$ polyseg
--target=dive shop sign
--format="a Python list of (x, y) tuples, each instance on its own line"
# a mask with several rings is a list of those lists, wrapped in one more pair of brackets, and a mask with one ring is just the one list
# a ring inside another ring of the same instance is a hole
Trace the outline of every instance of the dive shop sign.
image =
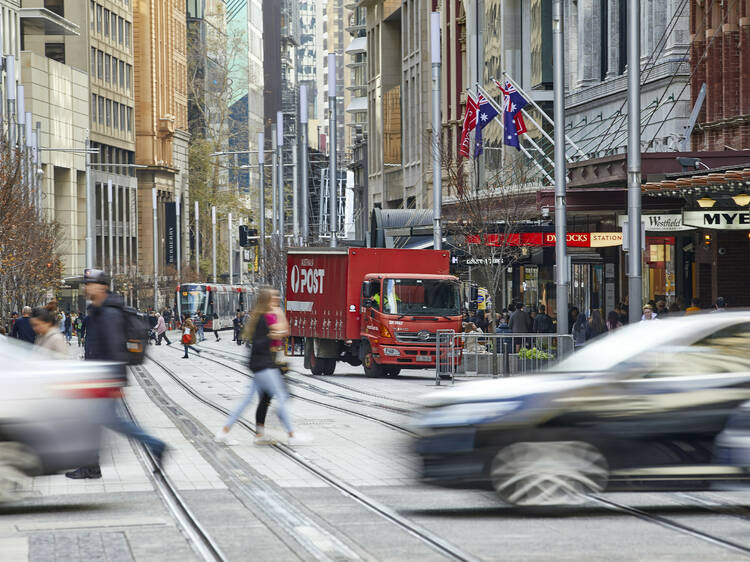
[(699, 211), (684, 211), (683, 216), (683, 221), (685, 225), (693, 226), (712, 229), (731, 230), (750, 230), (750, 212), (731, 210), (727, 211), (715, 210), (701, 210)]

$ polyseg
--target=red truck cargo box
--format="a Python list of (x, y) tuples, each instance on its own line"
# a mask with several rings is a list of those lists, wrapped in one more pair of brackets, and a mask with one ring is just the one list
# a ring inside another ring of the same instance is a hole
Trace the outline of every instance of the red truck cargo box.
[(357, 340), (360, 336), (360, 302), (361, 284), (366, 274), (426, 274), (449, 275), (450, 258), (449, 251), (384, 249), (380, 248), (292, 248), (288, 250), (287, 271), (286, 306), (292, 336), (299, 336), (338, 340)]

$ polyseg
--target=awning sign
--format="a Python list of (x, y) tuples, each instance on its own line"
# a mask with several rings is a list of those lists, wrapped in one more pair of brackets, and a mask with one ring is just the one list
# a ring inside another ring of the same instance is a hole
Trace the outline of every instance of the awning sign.
[(731, 230), (750, 230), (750, 212), (733, 210), (726, 211), (710, 209), (712, 210), (688, 211), (683, 211), (683, 222), (687, 225), (710, 229)]
[[(642, 220), (645, 225), (645, 230), (649, 232), (668, 232), (677, 231), (694, 230), (694, 227), (686, 225), (683, 221), (683, 216), (680, 214), (651, 214), (647, 215), (642, 215)], [(628, 215), (620, 215), (618, 218), (618, 226), (622, 228), (628, 220)]]
[[(556, 233), (546, 232), (526, 232), (505, 235), (499, 234), (485, 234), (485, 242), (487, 246), (535, 246), (550, 247), (556, 244)], [(567, 247), (609, 247), (622, 245), (622, 232), (571, 232), (566, 235)], [(481, 239), (479, 235), (468, 235), (467, 244), (479, 244)]]

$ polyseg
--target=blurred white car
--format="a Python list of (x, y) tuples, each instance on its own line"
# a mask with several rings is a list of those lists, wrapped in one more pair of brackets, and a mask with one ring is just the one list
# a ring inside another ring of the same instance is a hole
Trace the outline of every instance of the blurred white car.
[(100, 443), (101, 426), (107, 401), (118, 395), (122, 384), (111, 364), (76, 360), (61, 360), (40, 349), (7, 337), (0, 337), (0, 502), (12, 498), (19, 477), (23, 474), (30, 476), (50, 474), (96, 462)]

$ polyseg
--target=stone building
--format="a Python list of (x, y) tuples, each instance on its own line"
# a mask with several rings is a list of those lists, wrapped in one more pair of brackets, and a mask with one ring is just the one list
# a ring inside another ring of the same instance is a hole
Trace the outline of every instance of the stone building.
[[(187, 156), (188, 152), (186, 31), (187, 20), (184, 2), (175, 2), (168, 0), (133, 0), (134, 51), (135, 69), (134, 83), (135, 91), (135, 105), (136, 157), (138, 184), (138, 266), (142, 276), (154, 276), (153, 236), (157, 235), (158, 267), (157, 275), (164, 276), (167, 259), (174, 259), (166, 252), (165, 221), (167, 214), (165, 203), (175, 202), (180, 198), (182, 223), (179, 227), (183, 263), (187, 263), (189, 258), (188, 219), (190, 211)], [(152, 225), (152, 188), (157, 189), (158, 232), (154, 233)], [(162, 303), (167, 303), (167, 296), (163, 295)]]

